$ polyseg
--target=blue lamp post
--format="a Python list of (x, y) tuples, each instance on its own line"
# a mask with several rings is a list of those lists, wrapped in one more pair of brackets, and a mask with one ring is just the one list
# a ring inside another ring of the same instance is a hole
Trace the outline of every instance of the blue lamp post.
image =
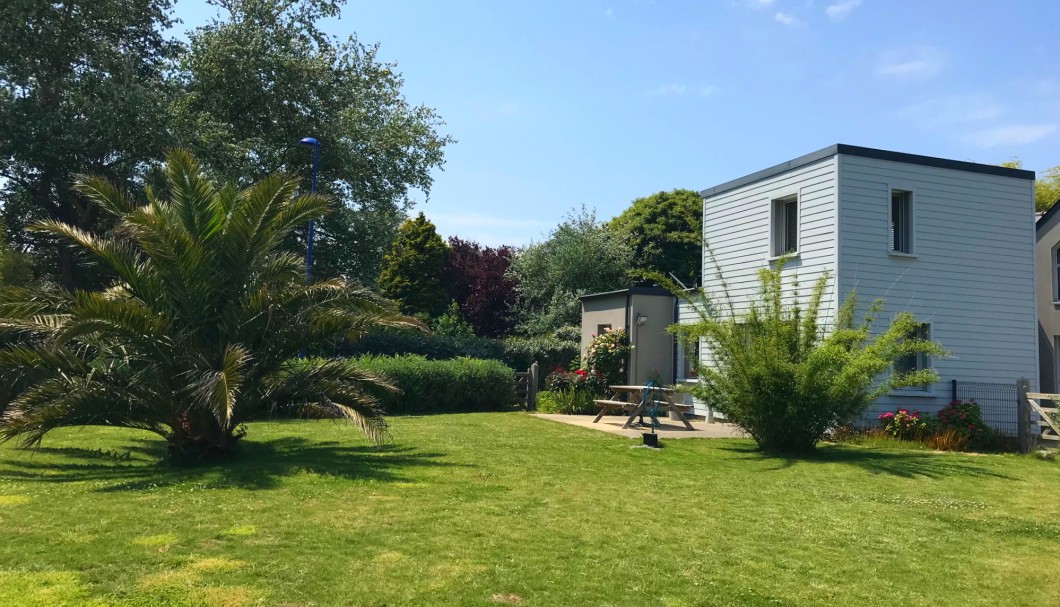
[[(314, 138), (308, 137), (300, 140), (298, 144), (312, 146), (313, 152), (311, 180), (311, 192), (315, 193), (317, 177), (320, 143)], [(308, 224), (307, 237), (306, 260), (306, 282), (310, 283), (313, 253), (314, 229), (314, 221), (311, 219)]]

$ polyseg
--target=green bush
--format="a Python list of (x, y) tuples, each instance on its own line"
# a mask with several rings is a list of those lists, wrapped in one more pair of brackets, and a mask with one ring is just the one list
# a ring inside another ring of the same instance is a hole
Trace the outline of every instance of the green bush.
[(505, 360), (505, 348), (500, 341), (492, 339), (473, 336), (455, 336), (435, 333), (431, 334), (410, 330), (382, 330), (371, 332), (352, 344), (342, 344), (336, 353), (341, 356), (363, 356), (367, 355), (386, 356), (417, 355), (433, 360), (439, 360), (463, 357), (501, 360)]
[(631, 346), (624, 330), (620, 329), (612, 331), (608, 330), (594, 337), (588, 345), (585, 364), (586, 368), (603, 376), (605, 383), (610, 384), (619, 384), (625, 380), (625, 365), (631, 350)]
[(819, 326), (819, 313), (829, 275), (818, 278), (805, 305), (785, 297), (792, 292), (783, 288), (781, 269), (790, 258), (782, 258), (773, 267), (759, 270), (760, 295), (741, 313), (726, 292), (721, 302), (711, 301), (705, 292), (692, 297), (671, 285), (676, 295), (683, 298), (698, 310), (699, 318), (695, 324), (676, 325), (673, 329), (687, 345), (702, 340), (714, 359), (711, 365), (697, 365), (701, 383), (689, 391), (749, 433), (762, 449), (791, 452), (812, 450), (829, 429), (858, 418), (873, 400), (897, 387), (920, 385), (938, 380), (931, 370), (900, 372), (893, 370), (894, 361), (914, 353), (940, 357), (946, 353), (938, 344), (916, 337), (920, 326), (910, 313), (898, 313), (882, 331), (875, 334), (876, 316), (882, 309), (882, 301), (873, 302), (863, 320), (855, 321), (856, 297), (852, 290), (840, 306), (829, 332)]
[(516, 369), (525, 370), (534, 362), (538, 362), (542, 378), (550, 371), (558, 367), (566, 367), (580, 356), (580, 345), (576, 342), (562, 340), (551, 337), (510, 337), (503, 340), (503, 358), (504, 362)]
[(537, 411), (545, 413), (555, 413), (573, 415), (596, 414), (600, 409), (594, 402), (594, 396), (589, 392), (572, 387), (554, 391), (545, 391), (537, 394)]
[(513, 370), (499, 361), (465, 358), (442, 360), (432, 360), (416, 355), (400, 356), (365, 356), (356, 361), (361, 368), (386, 376), (401, 390), (400, 394), (380, 394), (385, 412), (389, 414), (414, 414), (509, 410), (516, 400)]

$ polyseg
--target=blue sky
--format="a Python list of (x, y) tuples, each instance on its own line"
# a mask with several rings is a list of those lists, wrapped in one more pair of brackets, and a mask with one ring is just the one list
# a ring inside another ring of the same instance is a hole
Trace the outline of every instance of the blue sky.
[[(1019, 158), (1028, 169), (1040, 170), (1060, 163), (1060, 1), (744, 0), (673, 2), (644, 0), (492, 1), (349, 1), (340, 20), (328, 22), (324, 29), (341, 37), (355, 32), (364, 43), (379, 42), (381, 59), (398, 63), (408, 100), (437, 108), (458, 143), (448, 149), (445, 170), (438, 171), (429, 199), (418, 204), (444, 235), (456, 235), (489, 244), (523, 244), (539, 239), (570, 210), (585, 204), (605, 219), (622, 211), (633, 198), (677, 187), (702, 189), (838, 142), (987, 163)], [(213, 13), (199, 0), (177, 0), (176, 14), (189, 26), (201, 23)]]

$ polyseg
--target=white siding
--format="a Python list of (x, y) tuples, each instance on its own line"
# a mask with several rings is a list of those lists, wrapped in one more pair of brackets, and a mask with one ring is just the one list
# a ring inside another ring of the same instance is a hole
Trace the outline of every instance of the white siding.
[[(821, 319), (827, 322), (835, 312), (836, 236), (836, 157), (832, 157), (704, 199), (704, 239), (703, 286), (720, 312), (726, 311), (725, 293), (717, 272), (722, 274), (734, 306), (739, 314), (758, 296), (758, 270), (769, 266), (772, 200), (794, 194), (798, 194), (799, 208), (798, 257), (786, 265), (782, 273), (789, 293), (792, 279), (798, 277), (800, 299), (806, 300), (815, 281), (827, 271), (832, 276), (822, 306)], [(684, 323), (694, 320), (694, 314), (682, 306), (678, 319)], [(711, 359), (707, 348), (701, 347), (701, 361), (708, 365)], [(696, 414), (706, 415), (705, 408), (696, 403)]]
[[(1010, 383), (1023, 376), (1038, 386), (1036, 311), (1035, 307), (1033, 182), (1026, 180), (839, 154), (839, 293), (856, 288), (862, 308), (877, 297), (885, 299), (883, 322), (899, 311), (909, 311), (931, 326), (931, 337), (952, 352), (952, 357), (931, 362), (941, 379), (926, 395), (912, 396), (897, 393), (880, 399), (866, 417), (904, 405), (932, 411), (950, 401), (950, 380)], [(914, 259), (889, 255), (889, 194), (891, 189), (914, 190)]]
[[(804, 299), (809, 293), (815, 280), (825, 272), (830, 272), (833, 278), (825, 298), (822, 315), (830, 318), (835, 309), (834, 286), (836, 250), (836, 158), (832, 157), (707, 198), (704, 202), (704, 288), (716, 303), (723, 305), (724, 292), (717, 274), (720, 269), (738, 313), (758, 294), (758, 271), (770, 263), (771, 200), (794, 193), (799, 195), (799, 255), (782, 271), (787, 285), (797, 274), (800, 294)], [(713, 253), (718, 266), (710, 259), (709, 248)]]

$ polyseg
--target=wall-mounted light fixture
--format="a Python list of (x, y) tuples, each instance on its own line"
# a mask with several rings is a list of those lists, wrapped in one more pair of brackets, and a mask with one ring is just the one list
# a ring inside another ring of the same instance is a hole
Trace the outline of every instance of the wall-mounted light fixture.
[(636, 326), (642, 326), (646, 324), (649, 318), (645, 315), (638, 313), (636, 317)]

